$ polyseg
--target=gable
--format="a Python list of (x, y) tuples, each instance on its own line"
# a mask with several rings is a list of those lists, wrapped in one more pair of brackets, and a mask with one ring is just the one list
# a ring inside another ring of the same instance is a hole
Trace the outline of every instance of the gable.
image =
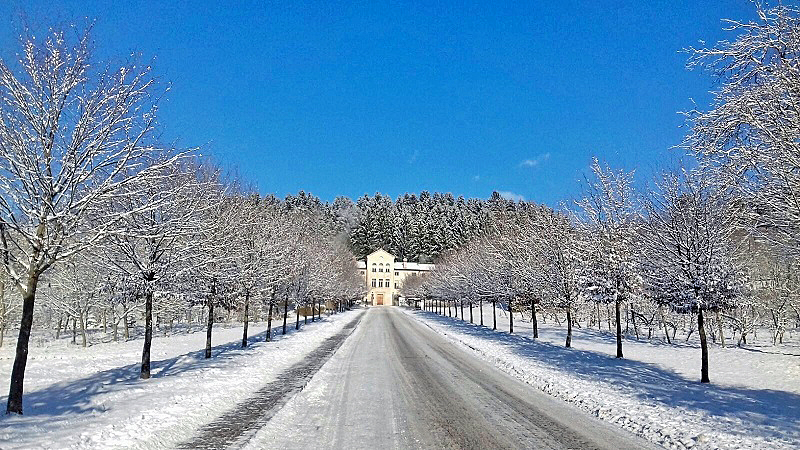
[(376, 260), (381, 260), (385, 261), (394, 262), (395, 256), (382, 249), (379, 249), (372, 253), (367, 256), (368, 261)]

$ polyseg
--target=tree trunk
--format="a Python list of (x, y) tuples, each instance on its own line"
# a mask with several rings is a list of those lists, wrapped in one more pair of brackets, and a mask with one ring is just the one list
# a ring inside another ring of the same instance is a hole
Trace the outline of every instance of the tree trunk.
[(57, 326), (56, 335), (56, 340), (58, 340), (59, 339), (62, 326), (63, 315), (59, 315), (59, 318)]
[(267, 330), (266, 341), (269, 342), (271, 341), (271, 330), (272, 320), (273, 304), (272, 299), (271, 299), (269, 304), (267, 322)]
[(86, 348), (87, 344), (86, 325), (86, 315), (85, 315), (83, 310), (80, 311), (79, 319), (81, 327), (82, 343), (82, 347)]
[(140, 374), (140, 379), (149, 379), (151, 375), (151, 357), (152, 328), (153, 294), (151, 289), (147, 289), (145, 300), (145, 331)]
[(72, 344), (75, 345), (77, 341), (77, 321), (76, 317), (73, 316), (72, 321)]
[(114, 306), (113, 305), (111, 309), (112, 319), (113, 337), (113, 341), (117, 342), (118, 340), (118, 320), (116, 316), (116, 311)]
[(287, 327), (288, 311), (288, 294), (285, 296), (284, 305), (283, 324), (282, 335), (286, 334)]
[(249, 314), (249, 289), (245, 292), (244, 315), (243, 333), (242, 344), (242, 348), (247, 347), (248, 343), (248, 336)]
[(532, 318), (532, 322), (533, 338), (537, 338), (539, 337), (538, 332), (538, 324), (536, 310), (535, 299), (532, 298), (531, 301)]
[(126, 312), (123, 319), (124, 321), (124, 335), (125, 341), (129, 340), (130, 335), (129, 328), (128, 313)]
[(571, 308), (569, 304), (568, 303), (566, 308), (567, 324), (567, 334), (566, 338), (565, 347), (569, 348), (571, 347), (572, 331), (572, 323)]
[(474, 323), (473, 318), (473, 303), (470, 299), (469, 304), (470, 318), (470, 322), (471, 324)]
[(622, 343), (621, 313), (621, 301), (617, 300), (616, 299), (615, 304), (617, 337), (616, 335), (617, 345), (617, 351), (616, 358), (623, 358)]
[(493, 309), (493, 330), (496, 330), (496, 301), (492, 301)]
[(213, 301), (209, 301), (208, 308), (208, 314), (207, 331), (206, 338), (205, 357), (206, 359), (211, 358), (212, 328), (213, 330), (214, 317), (213, 315), (214, 305)]
[(460, 304), (461, 316), (462, 322), (464, 319), (464, 303), (463, 299), (464, 298), (460, 299)]
[(296, 322), (295, 329), (298, 330), (299, 330), (300, 326), (299, 321), (299, 302), (296, 302), (296, 312)]
[(659, 306), (659, 311), (661, 318), (662, 324), (664, 329), (665, 335), (666, 340), (668, 344), (671, 344), (666, 321), (663, 312), (662, 306)]
[(709, 375), (708, 347), (705, 330), (703, 312), (702, 308), (698, 308), (698, 333), (700, 338), (701, 348), (701, 382), (706, 383), (710, 382)]
[(718, 324), (718, 331), (719, 333), (721, 346), (724, 348), (725, 346), (725, 339), (724, 335), (722, 322), (720, 319), (719, 311), (716, 311), (715, 315), (717, 324)]
[[(308, 305), (311, 304), (313, 308), (313, 301), (308, 301), (305, 306), (304, 315), (303, 313), (304, 319), (304, 324), (306, 324), (308, 323), (307, 319)], [(313, 315), (313, 309), (312, 310), (312, 317)]]
[(38, 275), (33, 275), (29, 277), (27, 285), (28, 288), (26, 294), (22, 297), (23, 305), (19, 334), (16, 347), (15, 359), (13, 365), (6, 413), (23, 414), (23, 403), (24, 377), (27, 360), (29, 343), (33, 320), (36, 289), (38, 285)]
[(635, 311), (633, 307), (631, 306), (630, 308), (631, 320), (634, 330), (637, 341), (639, 340), (639, 336), (638, 329), (635, 318)]
[(479, 300), (479, 310), (480, 322), (480, 326), (484, 326), (484, 323), (482, 311), (482, 300), (483, 299)]
[(509, 334), (513, 334), (514, 331), (513, 326), (514, 325), (513, 320), (513, 311), (512, 302), (509, 298), (508, 302), (509, 318)]

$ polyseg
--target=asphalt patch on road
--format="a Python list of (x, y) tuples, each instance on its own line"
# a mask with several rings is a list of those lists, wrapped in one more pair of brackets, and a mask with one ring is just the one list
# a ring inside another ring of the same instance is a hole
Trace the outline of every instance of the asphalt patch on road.
[(316, 373), (331, 357), (357, 326), (364, 314), (363, 311), (338, 333), (325, 340), (322, 344), (310, 353), (308, 357), (292, 366), (277, 376), (276, 380), (259, 389), (255, 394), (209, 424), (201, 428), (193, 439), (178, 446), (182, 449), (220, 449), (241, 447), (294, 396), (302, 390)]

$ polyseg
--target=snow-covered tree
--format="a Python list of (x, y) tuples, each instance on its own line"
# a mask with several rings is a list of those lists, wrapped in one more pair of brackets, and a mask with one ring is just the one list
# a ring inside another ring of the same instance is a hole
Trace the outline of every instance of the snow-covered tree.
[(727, 192), (714, 186), (711, 179), (698, 172), (667, 173), (658, 184), (658, 191), (646, 200), (646, 219), (641, 227), (642, 258), (647, 289), (651, 298), (660, 303), (669, 305), (678, 312), (697, 313), (697, 324), (701, 347), (701, 382), (709, 382), (708, 351), (704, 312), (730, 308), (746, 282), (746, 275), (737, 255), (738, 247), (735, 236), (740, 217), (740, 208)]
[(683, 145), (690, 151), (697, 154), (703, 164), (715, 170), (719, 183), (734, 189), (750, 207), (752, 229), (762, 237), (785, 246), (796, 258), (800, 253), (800, 174), (797, 169), (800, 165), (800, 10), (795, 6), (780, 4), (768, 9), (757, 3), (758, 20), (749, 22), (726, 20), (726, 30), (737, 35), (734, 39), (723, 41), (712, 47), (689, 48), (689, 67), (710, 71), (721, 83), (714, 93), (714, 100), (709, 111), (691, 111), (687, 114), (692, 127)]
[(44, 289), (44, 299), (50, 308), (64, 315), (73, 321), (73, 339), (79, 328), (84, 348), (88, 343), (87, 330), (87, 323), (92, 310), (101, 307), (103, 294), (101, 291), (104, 274), (96, 256), (86, 252), (74, 256), (48, 273), (46, 290)]
[(258, 195), (247, 195), (238, 200), (239, 205), (234, 212), (237, 216), (238, 232), (243, 237), (235, 242), (240, 246), (234, 250), (233, 261), (238, 274), (238, 294), (243, 311), (243, 330), (242, 347), (246, 347), (248, 340), (247, 334), (251, 299), (255, 297), (264, 299), (263, 303), (268, 306), (270, 316), (268, 319), (271, 333), (271, 318), (275, 284), (279, 281), (281, 274), (280, 266), (285, 257), (288, 241), (294, 237), (289, 223), (281, 219), (274, 209), (266, 207)]
[(566, 311), (567, 335), (565, 342), (565, 347), (570, 347), (572, 339), (572, 314), (578, 295), (579, 276), (583, 259), (580, 246), (580, 237), (577, 230), (566, 215), (552, 211), (542, 211), (538, 220), (538, 227), (530, 236), (534, 239), (530, 246), (535, 250), (541, 277), (556, 306)]
[(56, 29), (39, 38), (29, 35), (22, 38), (22, 50), (18, 61), (0, 60), (0, 214), (3, 260), (10, 282), (22, 297), (22, 314), (6, 412), (21, 414), (25, 371), (37, 289), (41, 276), (54, 264), (100, 241), (114, 229), (125, 212), (103, 210), (102, 206), (112, 200), (134, 181), (153, 174), (150, 155), (161, 151), (154, 143), (155, 103), (161, 92), (152, 76), (150, 66), (133, 62), (114, 70), (99, 71), (91, 62), (89, 28), (76, 35), (72, 28), (65, 30)]
[(187, 260), (184, 276), (194, 288), (195, 301), (208, 309), (206, 335), (205, 358), (211, 358), (213, 326), (215, 322), (215, 307), (230, 308), (235, 298), (239, 280), (235, 260), (235, 251), (244, 246), (240, 243), (245, 237), (240, 231), (240, 224), (237, 212), (239, 205), (236, 195), (227, 195), (226, 190), (235, 192), (235, 187), (230, 184), (225, 185), (220, 180), (219, 170), (205, 170), (201, 179), (205, 185), (206, 195), (204, 199), (205, 205), (201, 210), (199, 233), (194, 239), (196, 243), (187, 252), (191, 255)]
[(578, 286), (582, 296), (594, 302), (615, 304), (617, 349), (616, 358), (623, 358), (622, 339), (621, 305), (640, 288), (640, 278), (636, 261), (634, 225), (637, 215), (633, 195), (632, 180), (633, 172), (615, 171), (608, 167), (602, 167), (596, 158), (592, 165), (594, 180), (585, 186), (585, 197), (577, 202), (582, 211), (582, 216), (579, 222), (582, 239), (582, 249), (585, 255), (585, 263), (581, 271)]
[(153, 327), (154, 294), (159, 290), (168, 290), (161, 281), (176, 276), (184, 261), (191, 253), (189, 248), (199, 242), (196, 238), (201, 232), (201, 213), (208, 203), (203, 201), (204, 193), (212, 192), (214, 188), (205, 180), (198, 179), (196, 162), (187, 160), (181, 164), (173, 164), (162, 168), (160, 176), (154, 179), (144, 179), (131, 184), (124, 190), (125, 194), (106, 205), (123, 213), (118, 231), (107, 238), (106, 257), (116, 276), (138, 281), (129, 285), (136, 290), (136, 296), (143, 297), (145, 310), (145, 331), (141, 363), (140, 377), (146, 379), (150, 377), (150, 357)]

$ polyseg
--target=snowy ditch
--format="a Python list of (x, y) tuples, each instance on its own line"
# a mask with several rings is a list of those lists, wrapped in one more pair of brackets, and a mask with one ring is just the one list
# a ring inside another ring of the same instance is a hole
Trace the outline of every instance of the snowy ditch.
[[(595, 350), (567, 349), (544, 339), (534, 340), (526, 336), (516, 335), (421, 311), (405, 311), (438, 333), (459, 344), (513, 376), (555, 397), (571, 403), (603, 420), (610, 422), (666, 448), (685, 449), (800, 448), (800, 396), (795, 392), (756, 388), (749, 386), (722, 386), (715, 384), (703, 384), (685, 377), (671, 368), (634, 359), (619, 359)], [(639, 344), (636, 352), (648, 351), (646, 345)], [(771, 376), (764, 373), (754, 373), (753, 378)], [(688, 348), (683, 356), (689, 357), (695, 349)], [(746, 350), (730, 349), (746, 355)], [(626, 342), (626, 346), (635, 347), (634, 343)], [(654, 346), (653, 351), (663, 350)], [(753, 373), (760, 369), (753, 366)]]

